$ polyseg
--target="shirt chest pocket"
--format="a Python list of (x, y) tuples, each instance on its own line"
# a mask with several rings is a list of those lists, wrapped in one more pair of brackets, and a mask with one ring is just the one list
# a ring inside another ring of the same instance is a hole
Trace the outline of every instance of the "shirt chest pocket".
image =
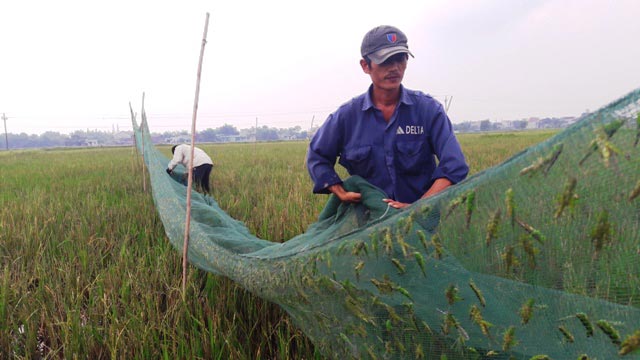
[(424, 173), (428, 171), (430, 163), (434, 161), (427, 142), (425, 141), (412, 141), (408, 142), (397, 142), (395, 146), (395, 159), (398, 173), (415, 175)]
[(339, 160), (340, 164), (346, 168), (351, 175), (359, 175), (365, 178), (367, 178), (371, 176), (375, 167), (375, 162), (372, 156), (372, 150), (370, 145), (350, 148), (345, 150)]

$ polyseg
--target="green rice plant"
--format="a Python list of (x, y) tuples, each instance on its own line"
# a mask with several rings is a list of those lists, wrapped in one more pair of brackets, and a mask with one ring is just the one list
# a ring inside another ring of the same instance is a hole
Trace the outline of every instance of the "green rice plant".
[[(130, 148), (91, 148), (0, 152), (3, 170), (0, 174), (0, 339), (0, 358), (25, 358), (158, 359), (190, 358), (197, 359), (258, 359), (321, 358), (310, 340), (295, 325), (283, 309), (239, 287), (230, 280), (190, 266), (185, 298), (181, 292), (181, 255), (168, 242), (150, 193), (142, 191), (143, 173), (139, 155)], [(312, 185), (305, 167), (306, 142), (246, 144), (202, 144), (216, 163), (211, 177), (214, 196), (222, 208), (235, 218), (245, 223), (260, 238), (281, 242), (301, 233), (316, 220), (328, 197), (311, 194)], [(552, 133), (523, 133), (500, 135), (460, 135), (460, 141), (474, 173), (495, 165), (522, 149), (541, 140)], [(391, 291), (410, 299), (407, 291), (389, 284)], [(380, 254), (384, 252), (384, 236), (380, 234)], [(402, 262), (413, 262), (411, 257)]]

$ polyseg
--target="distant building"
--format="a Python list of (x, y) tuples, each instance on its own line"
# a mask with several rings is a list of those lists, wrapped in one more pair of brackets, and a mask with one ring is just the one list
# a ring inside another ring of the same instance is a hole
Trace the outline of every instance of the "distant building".
[(115, 145), (129, 145), (133, 144), (133, 132), (117, 132), (113, 137), (113, 141)]
[[(221, 140), (219, 141), (225, 143), (230, 142), (245, 142), (249, 141), (247, 137), (243, 135), (218, 135), (218, 138)], [(255, 136), (252, 138), (255, 139)]]
[(526, 129), (535, 129), (539, 128), (539, 123), (540, 119), (536, 117), (532, 117), (528, 119), (527, 120), (527, 124)]
[(187, 143), (191, 143), (191, 136), (185, 135), (177, 135), (179, 136), (172, 137), (165, 139), (165, 142), (169, 144), (176, 144)]
[(84, 142), (84, 146), (91, 147), (95, 147), (99, 145), (98, 140), (96, 139), (85, 139)]

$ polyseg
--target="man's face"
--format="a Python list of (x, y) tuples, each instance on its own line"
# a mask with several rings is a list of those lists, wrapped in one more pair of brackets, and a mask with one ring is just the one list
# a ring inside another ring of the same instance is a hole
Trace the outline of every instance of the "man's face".
[(387, 90), (393, 90), (399, 88), (400, 85), (403, 79), (404, 73), (407, 66), (408, 55), (405, 53), (400, 53), (392, 56), (384, 62), (380, 64), (371, 63), (367, 64), (365, 60), (361, 60), (361, 65), (365, 73), (369, 74), (375, 87)]

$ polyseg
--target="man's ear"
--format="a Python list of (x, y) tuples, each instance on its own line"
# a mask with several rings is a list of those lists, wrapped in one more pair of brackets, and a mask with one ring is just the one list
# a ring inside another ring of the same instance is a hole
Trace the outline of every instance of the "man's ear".
[(361, 59), (360, 62), (360, 64), (362, 68), (364, 73), (369, 74), (370, 74), (370, 68), (365, 59)]

